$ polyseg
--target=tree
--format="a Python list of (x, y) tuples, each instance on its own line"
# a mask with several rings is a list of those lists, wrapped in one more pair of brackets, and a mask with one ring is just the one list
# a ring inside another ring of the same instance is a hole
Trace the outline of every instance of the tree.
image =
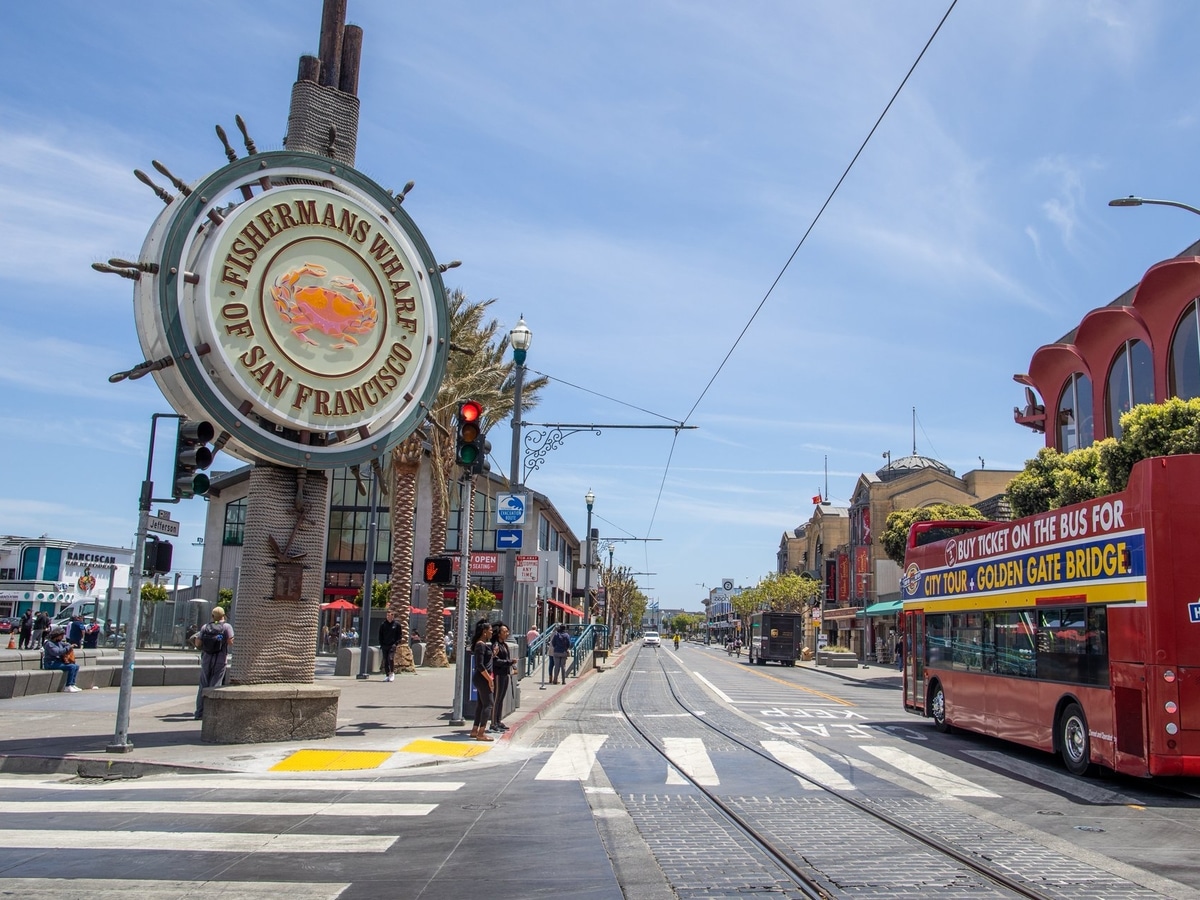
[(956, 504), (933, 504), (925, 507), (897, 510), (888, 515), (884, 529), (880, 536), (880, 542), (888, 558), (903, 568), (909, 532), (912, 524), (921, 521), (956, 520), (987, 520), (975, 507)]
[(471, 614), (487, 612), (495, 608), (497, 598), (495, 594), (476, 584), (472, 583), (468, 585), (468, 609)]
[[(371, 609), (385, 609), (388, 605), (391, 591), (390, 588), (390, 582), (386, 582), (372, 581)], [(361, 605), (363, 598), (363, 591), (361, 586), (355, 596), (355, 602)]]
[[(451, 342), (456, 351), (449, 355), (445, 375), (430, 413), (434, 426), (429, 433), (433, 501), (430, 526), (430, 554), (444, 555), (452, 491), (457, 485), (454, 457), (453, 420), (461, 403), (467, 400), (477, 401), (483, 409), (483, 428), (485, 432), (512, 413), (515, 400), (515, 365), (507, 353), (508, 334), (501, 334), (498, 320), (486, 320), (487, 309), (496, 301), (471, 302), (461, 290), (456, 289), (448, 296)], [(442, 614), (444, 607), (444, 591), (441, 585), (430, 585), (428, 600), (428, 624), (426, 665), (437, 668), (449, 665), (444, 650)], [(549, 379), (539, 377), (523, 383), (522, 408), (529, 409), (536, 405), (538, 394)], [(460, 540), (470, 541), (470, 531), (460, 527)]]
[(165, 586), (146, 581), (142, 583), (140, 590), (140, 598), (143, 604), (152, 604), (166, 602), (169, 598), (170, 594)]
[(233, 592), (232, 588), (220, 588), (218, 591), (218, 597), (216, 605), (220, 606), (228, 613), (232, 605), (233, 597)]
[[(390, 486), (390, 501), (389, 506), (392, 529), (391, 574), (388, 608), (392, 610), (401, 626), (401, 635), (409, 635), (414, 566), (414, 528), (417, 488), (421, 460), (424, 452), (425, 432), (418, 430), (393, 450), (389, 460), (390, 476), (382, 481)], [(401, 672), (415, 672), (414, 660), (409, 642), (402, 640), (395, 651), (395, 668)]]

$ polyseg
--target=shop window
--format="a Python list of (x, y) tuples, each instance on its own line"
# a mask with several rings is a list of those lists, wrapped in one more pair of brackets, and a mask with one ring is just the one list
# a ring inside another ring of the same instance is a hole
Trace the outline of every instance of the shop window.
[(1095, 442), (1092, 409), (1093, 393), (1090, 379), (1082, 373), (1076, 373), (1071, 376), (1060, 398), (1057, 410), (1058, 432), (1057, 450), (1064, 453), (1089, 446)]
[(1197, 314), (1197, 301), (1193, 300), (1188, 306), (1177, 326), (1170, 345), (1169, 374), (1169, 395), (1185, 399), (1200, 396), (1200, 321)]
[(1121, 435), (1120, 416), (1135, 405), (1153, 402), (1153, 379), (1151, 354), (1148, 345), (1138, 340), (1132, 340), (1125, 343), (1117, 353), (1109, 372), (1106, 393), (1107, 435), (1118, 439)]
[(58, 582), (60, 580), (62, 569), (62, 560), (63, 552), (62, 548), (54, 547), (46, 548), (43, 572), (43, 580)]
[(38, 564), (40, 560), (40, 547), (27, 547), (22, 550), (21, 565), (21, 580), (33, 581), (38, 579)]

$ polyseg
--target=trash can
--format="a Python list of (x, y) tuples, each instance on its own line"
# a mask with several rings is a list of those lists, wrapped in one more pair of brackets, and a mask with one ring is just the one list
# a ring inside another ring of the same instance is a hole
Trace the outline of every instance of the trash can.
[(423, 664), (426, 646), (425, 642), (415, 642), (410, 644), (414, 665), (420, 668)]

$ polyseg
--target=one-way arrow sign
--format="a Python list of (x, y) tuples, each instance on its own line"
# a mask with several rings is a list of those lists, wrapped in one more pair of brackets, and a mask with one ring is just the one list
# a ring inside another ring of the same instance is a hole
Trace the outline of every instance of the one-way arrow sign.
[(522, 529), (497, 529), (496, 534), (496, 544), (497, 550), (513, 549), (518, 550), (522, 547)]

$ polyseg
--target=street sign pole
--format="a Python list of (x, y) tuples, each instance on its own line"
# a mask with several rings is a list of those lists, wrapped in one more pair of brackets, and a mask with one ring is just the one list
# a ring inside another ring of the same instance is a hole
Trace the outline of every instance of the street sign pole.
[(466, 527), (460, 529), (460, 564), (456, 606), (457, 612), (457, 624), (455, 641), (456, 663), (455, 687), (450, 724), (456, 727), (465, 725), (466, 682), (468, 667), (467, 629), (470, 552), (470, 541), (473, 530), (473, 498), (474, 478), (468, 474), (462, 478), (460, 493), (460, 510), (465, 512)]

